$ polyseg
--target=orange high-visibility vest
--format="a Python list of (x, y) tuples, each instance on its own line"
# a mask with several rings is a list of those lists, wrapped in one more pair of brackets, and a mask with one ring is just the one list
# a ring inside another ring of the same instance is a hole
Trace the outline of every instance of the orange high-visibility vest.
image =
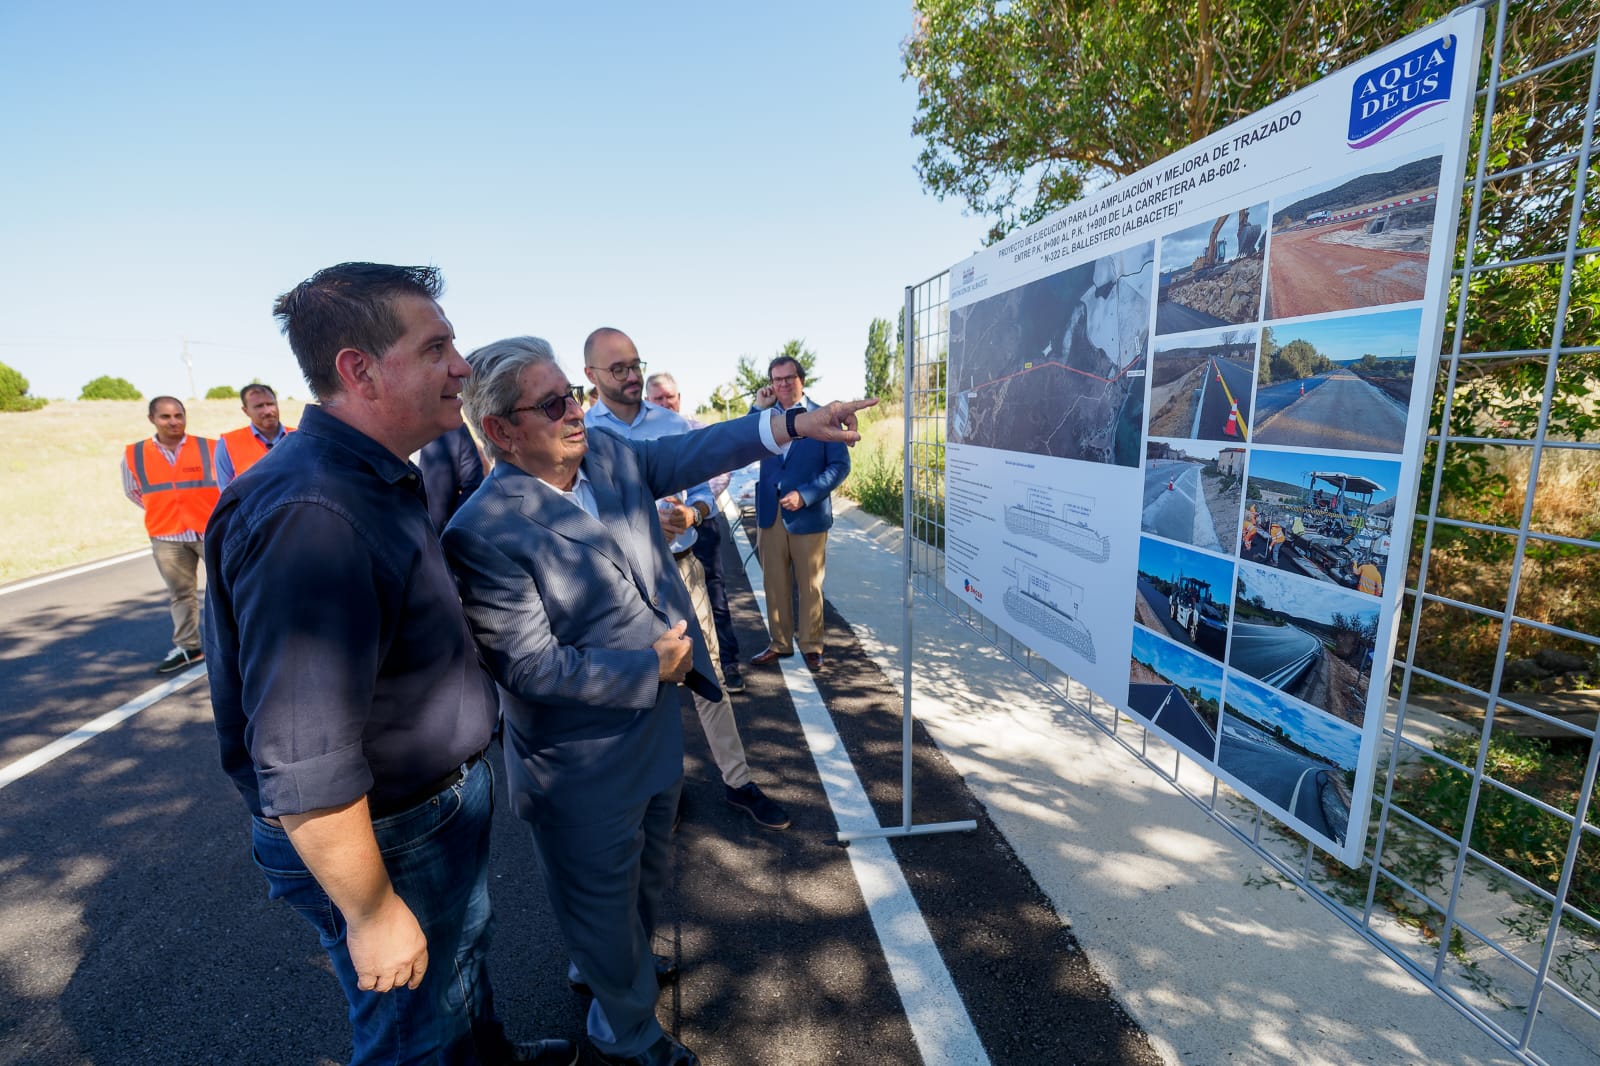
[(143, 498), (146, 531), (151, 537), (170, 536), (191, 531), (203, 534), (210, 515), (219, 497), (213, 458), (214, 440), (190, 435), (179, 450), (176, 467), (170, 463), (152, 439), (128, 445), (124, 459)]
[(1379, 597), (1382, 593), (1382, 584), (1381, 573), (1374, 564), (1367, 562), (1357, 567), (1358, 583), (1358, 591)]
[[(241, 474), (267, 454), (269, 449), (256, 434), (249, 424), (245, 427), (224, 433), (220, 439), (227, 445), (228, 455), (232, 464), (235, 478)], [(293, 432), (293, 427), (282, 427), (284, 433)], [(282, 436), (275, 443), (282, 443)]]

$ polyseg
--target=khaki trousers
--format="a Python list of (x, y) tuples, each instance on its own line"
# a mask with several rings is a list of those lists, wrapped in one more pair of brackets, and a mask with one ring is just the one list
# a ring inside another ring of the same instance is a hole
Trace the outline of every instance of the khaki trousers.
[[(713, 757), (726, 786), (737, 789), (750, 782), (751, 776), (729, 696), (724, 692), (721, 701), (714, 703), (697, 694), (693, 698), (697, 714)], [(690, 551), (676, 559), (678, 570), (690, 595), (697, 621), (705, 638), (711, 660), (718, 673), (718, 682), (722, 682), (719, 649), (703, 567)]]
[(201, 646), (199, 623), (199, 569), (203, 559), (204, 541), (176, 542), (152, 538), (151, 543), (154, 560), (169, 592), (173, 625), (173, 642), (176, 647), (191, 651)]
[(801, 534), (789, 533), (780, 515), (771, 526), (758, 530), (757, 549), (763, 575), (771, 650), (787, 656), (794, 650), (794, 622), (791, 605), (796, 580), (799, 587), (799, 645), (802, 653), (822, 653), (824, 646), (823, 586), (828, 532)]

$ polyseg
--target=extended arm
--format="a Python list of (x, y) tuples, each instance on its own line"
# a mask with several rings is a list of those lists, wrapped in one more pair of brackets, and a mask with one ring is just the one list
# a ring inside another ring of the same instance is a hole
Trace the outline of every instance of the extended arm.
[[(724, 422), (699, 431), (645, 441), (629, 441), (639, 455), (646, 483), (655, 499), (675, 495), (687, 486), (707, 479), (712, 475), (739, 468), (786, 445), (792, 439), (787, 432), (784, 413), (776, 410)], [(876, 398), (857, 401), (838, 401), (797, 415), (796, 430), (800, 437), (838, 445), (851, 445), (860, 440), (856, 412), (876, 404)], [(847, 456), (840, 479), (849, 471)]]

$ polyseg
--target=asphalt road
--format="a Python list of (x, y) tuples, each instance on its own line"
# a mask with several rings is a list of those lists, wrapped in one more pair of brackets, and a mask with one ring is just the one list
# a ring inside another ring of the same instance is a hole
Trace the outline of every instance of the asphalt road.
[(1293, 692), (1299, 679), (1303, 677), (1317, 661), (1322, 652), (1322, 644), (1316, 637), (1292, 626), (1278, 626), (1250, 623), (1235, 620), (1228, 664), (1285, 691)]
[(1162, 335), (1216, 327), (1228, 324), (1226, 320), (1170, 301), (1158, 301), (1156, 319), (1156, 334)]
[[(1251, 426), (1253, 377), (1249, 367), (1226, 361), (1210, 359), (1202, 391), (1196, 436), (1200, 439), (1243, 443)], [(1236, 403), (1237, 415), (1230, 434), (1228, 421)]]
[(1406, 411), (1380, 390), (1349, 371), (1335, 371), (1323, 376), (1320, 387), (1308, 388), (1304, 397), (1295, 392), (1287, 405), (1270, 411), (1263, 404), (1261, 420), (1254, 426), (1253, 439), (1256, 443), (1393, 453), (1401, 450), (1405, 436)]
[(1134, 683), (1129, 685), (1129, 701), (1131, 709), (1208, 761), (1214, 760), (1216, 739), (1210, 727), (1176, 686), (1166, 684)]
[(1274, 738), (1245, 722), (1225, 713), (1219, 747), (1218, 765), (1257, 791), (1263, 797), (1292, 813), (1315, 831), (1337, 840), (1340, 836), (1325, 818), (1319, 799), (1318, 774), (1329, 769), (1328, 765), (1282, 746)]
[[(200, 680), (0, 789), (0, 1065), (331, 1063), (350, 1053), (342, 999), (310, 930), (287, 908), (269, 901), (248, 853), (246, 812), (219, 766), (206, 688)], [(655, 948), (680, 960), (684, 975), (657, 1006), (662, 1023), (711, 1063), (925, 1062), (879, 941), (786, 687), (777, 671), (752, 670), (736, 708), (755, 777), (793, 814), (791, 831), (767, 833), (726, 805), (690, 703), (684, 701), (687, 817), (676, 839), (674, 883)], [(919, 727), (914, 748), (919, 822), (976, 818), (976, 833), (898, 840), (891, 847), (982, 1045), (992, 1062), (1158, 1063), (1159, 1057), (1113, 996), (983, 810)], [(170, 625), (154, 564), (143, 558), (0, 598), (0, 767), (157, 685), (151, 666), (169, 647)], [(500, 793), (491, 857), (497, 922), (491, 965), (498, 1011), (517, 1036), (580, 1034), (583, 1008), (564, 986), (564, 959), (528, 839)], [(829, 607), (828, 661), (816, 682), (882, 825), (900, 819), (899, 679), (886, 679), (858, 648), (847, 624)], [(735, 619), (748, 653), (760, 648), (762, 628), (741, 569), (732, 566)]]

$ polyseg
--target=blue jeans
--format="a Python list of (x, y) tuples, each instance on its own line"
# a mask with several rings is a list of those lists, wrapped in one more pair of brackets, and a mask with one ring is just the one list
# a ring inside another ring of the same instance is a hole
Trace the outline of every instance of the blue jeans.
[(487, 759), (480, 759), (457, 784), (409, 810), (373, 821), (376, 838), (394, 888), (416, 916), (428, 943), (429, 963), (421, 985), (382, 993), (360, 991), (348, 951), (345, 920), (306, 868), (282, 828), (253, 818), (252, 841), (255, 861), (268, 880), (270, 898), (285, 900), (316, 929), (348, 1002), (354, 1048), (351, 1064), (451, 1066), (505, 1061), (507, 1040), (495, 1016), (486, 964), (492, 926), (488, 884), (489, 837), (493, 803), (493, 778)]

